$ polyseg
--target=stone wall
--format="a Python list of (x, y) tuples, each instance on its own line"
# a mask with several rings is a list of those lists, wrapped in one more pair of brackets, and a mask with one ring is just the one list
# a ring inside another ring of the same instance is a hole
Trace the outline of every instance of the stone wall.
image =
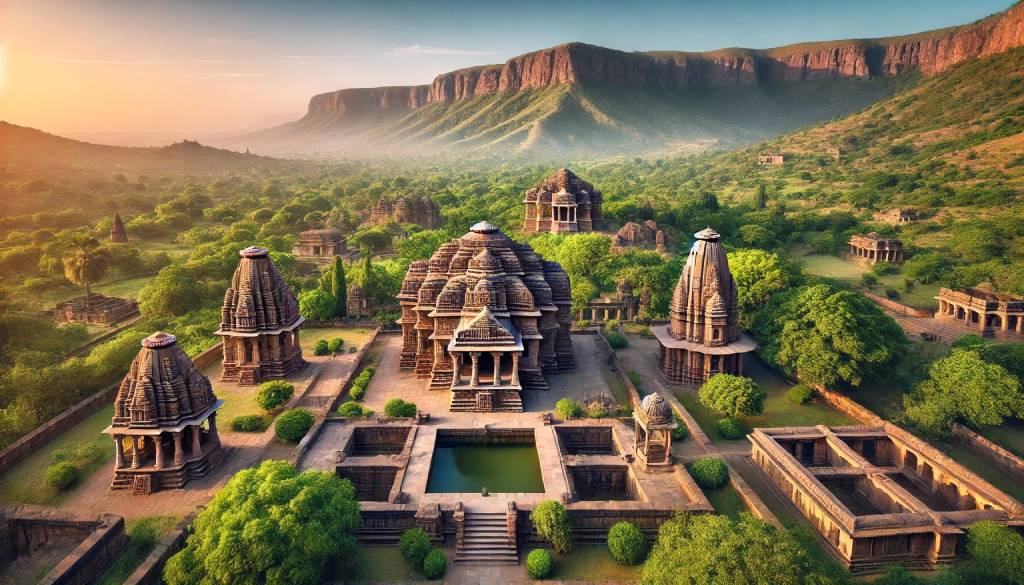
[(159, 585), (163, 584), (162, 573), (165, 562), (184, 547), (188, 536), (192, 531), (192, 523), (199, 511), (197, 510), (180, 521), (173, 531), (163, 537), (147, 557), (125, 581), (123, 585)]
[(41, 579), (38, 583), (49, 585), (84, 585), (93, 582), (109, 566), (126, 542), (125, 522), (121, 516), (106, 513), (94, 520), (88, 520), (56, 516), (46, 513), (27, 513), (23, 511), (16, 516), (7, 516), (0, 512), (0, 534), (5, 555), (14, 557), (28, 555), (55, 538), (68, 538), (81, 541), (77, 547), (72, 551)]
[(1018, 481), (1024, 481), (1024, 460), (1007, 450), (966, 427), (954, 422), (953, 434), (967, 447), (987, 461)]
[(831, 406), (842, 413), (855, 419), (864, 424), (875, 425), (880, 425), (885, 421), (872, 411), (846, 396), (838, 392), (821, 387), (815, 388), (820, 397)]
[(931, 309), (926, 309), (916, 308), (882, 296), (878, 295), (866, 290), (860, 291), (872, 301), (886, 309), (893, 312), (904, 316), (929, 318), (934, 317), (935, 311)]

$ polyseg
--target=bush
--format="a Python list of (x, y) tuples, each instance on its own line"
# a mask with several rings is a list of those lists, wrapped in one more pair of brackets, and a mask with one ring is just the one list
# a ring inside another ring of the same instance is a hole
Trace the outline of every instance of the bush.
[(628, 347), (629, 343), (626, 337), (618, 331), (610, 331), (605, 333), (605, 337), (610, 345), (613, 349), (622, 349)]
[(604, 418), (609, 416), (609, 412), (607, 408), (599, 402), (596, 402), (587, 408), (587, 418)]
[(716, 374), (708, 379), (700, 388), (699, 393), (700, 402), (718, 414), (734, 418), (757, 415), (762, 414), (767, 394), (755, 381), (749, 378), (724, 374)]
[(443, 576), (446, 571), (447, 560), (442, 550), (436, 548), (429, 551), (424, 559), (422, 569), (423, 575), (429, 579), (437, 579)]
[(572, 551), (572, 533), (566, 510), (557, 500), (545, 500), (538, 504), (530, 515), (533, 526), (537, 534), (549, 541), (556, 552), (564, 554)]
[(677, 427), (672, 430), (672, 438), (678, 441), (685, 440), (688, 436), (688, 428), (681, 417), (673, 411), (673, 418), (677, 425)]
[(563, 397), (556, 402), (555, 410), (562, 420), (569, 420), (581, 417), (583, 414), (583, 407), (576, 401), (566, 397)]
[(727, 440), (735, 440), (743, 438), (745, 434), (744, 430), (740, 422), (733, 418), (725, 418), (719, 420), (717, 423), (717, 429), (719, 436)]
[(349, 394), (353, 400), (358, 401), (362, 401), (365, 396), (365, 387), (359, 386), (353, 386), (350, 390)]
[(422, 528), (411, 528), (402, 533), (399, 544), (400, 553), (409, 565), (413, 568), (418, 571), (424, 566), (424, 560), (432, 548), (429, 536)]
[(328, 355), (330, 352), (328, 341), (320, 339), (315, 342), (314, 347), (314, 356), (321, 356)]
[(862, 283), (868, 286), (871, 286), (877, 284), (877, 278), (873, 274), (869, 273), (864, 273), (861, 277)]
[(815, 390), (807, 385), (801, 384), (797, 384), (787, 391), (786, 396), (788, 401), (795, 405), (802, 405), (811, 401), (815, 394)]
[(307, 410), (296, 408), (287, 411), (280, 415), (275, 422), (275, 432), (278, 438), (294, 443), (298, 443), (306, 434), (312, 426), (315, 420), (314, 415)]
[(995, 578), (991, 581), (1003, 580), (1008, 583), (1024, 583), (1024, 538), (1009, 527), (990, 521), (980, 521), (968, 530), (967, 549), (981, 574)]
[(328, 343), (329, 351), (333, 354), (339, 353), (343, 348), (344, 344), (344, 340), (341, 338), (332, 338)]
[(236, 432), (263, 432), (268, 428), (269, 422), (266, 417), (258, 415), (241, 415), (233, 418), (230, 422), (230, 428)]
[(72, 463), (65, 461), (50, 465), (45, 472), (45, 484), (60, 491), (65, 491), (79, 481), (79, 468)]
[(728, 480), (728, 469), (724, 461), (718, 458), (712, 457), (708, 457), (693, 462), (689, 467), (689, 472), (699, 486), (704, 489), (716, 489), (724, 485)]
[(884, 292), (887, 298), (894, 300), (899, 298), (900, 294), (898, 290), (894, 288), (886, 288)]
[(371, 380), (375, 373), (375, 368), (369, 367), (364, 370), (354, 379), (350, 390), (350, 394), (354, 400), (361, 401), (365, 395), (366, 390)]
[(395, 398), (388, 401), (385, 406), (384, 411), (386, 416), (398, 418), (408, 418), (415, 417), (417, 413), (417, 408), (415, 403), (405, 401), (399, 398)]
[(259, 407), (268, 412), (273, 410), (283, 405), (291, 399), (294, 394), (294, 384), (281, 380), (275, 380), (262, 383), (256, 395), (256, 402)]
[(527, 557), (527, 570), (530, 577), (534, 579), (543, 579), (550, 575), (553, 567), (553, 561), (550, 552), (546, 549), (535, 549), (530, 552)]
[(353, 401), (349, 401), (342, 404), (338, 407), (337, 412), (343, 417), (349, 418), (354, 417), (368, 416), (372, 415), (373, 411)]
[(609, 531), (607, 541), (610, 554), (615, 561), (622, 565), (636, 565), (641, 561), (646, 550), (646, 537), (634, 524), (623, 521), (615, 524)]

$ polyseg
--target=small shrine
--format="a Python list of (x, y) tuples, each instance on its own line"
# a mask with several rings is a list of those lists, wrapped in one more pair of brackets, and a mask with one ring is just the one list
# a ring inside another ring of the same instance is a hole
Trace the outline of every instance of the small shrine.
[(336, 229), (322, 229), (308, 230), (300, 233), (296, 244), (293, 248), (292, 252), (295, 257), (301, 259), (307, 259), (322, 264), (331, 263), (336, 256), (346, 256), (348, 251), (344, 236)]
[(634, 411), (634, 451), (646, 467), (668, 466), (672, 464), (672, 454), (671, 450), (672, 432), (678, 425), (675, 420), (671, 407), (659, 394), (655, 392), (644, 397), (641, 402), (640, 408)]
[(56, 321), (62, 323), (75, 323), (104, 326), (113, 326), (128, 320), (139, 314), (138, 302), (134, 300), (105, 296), (99, 293), (92, 293), (59, 303), (52, 309), (47, 314)]
[(667, 251), (665, 234), (653, 220), (646, 220), (641, 223), (627, 222), (617, 233), (613, 241), (613, 249), (622, 250), (629, 248), (634, 248), (654, 249), (659, 252), (663, 253)]
[(903, 244), (901, 240), (880, 235), (876, 232), (870, 232), (866, 234), (858, 234), (851, 237), (849, 253), (851, 257), (872, 264), (884, 262), (899, 264), (904, 262), (904, 253)]
[(525, 194), (524, 203), (526, 207), (525, 221), (523, 231), (530, 233), (583, 233), (592, 232), (603, 219), (602, 213), (603, 195), (589, 183), (581, 179), (569, 170), (562, 168), (551, 176), (530, 188)]
[(586, 309), (580, 309), (577, 314), (578, 320), (584, 320), (594, 323), (603, 323), (613, 319), (622, 322), (631, 322), (636, 320), (641, 306), (641, 298), (635, 296), (632, 284), (624, 279), (618, 282), (616, 293), (612, 295), (602, 295), (591, 301)]
[(158, 331), (141, 341), (142, 348), (134, 359), (116, 394), (112, 424), (102, 432), (112, 436), (115, 444), (114, 476), (111, 490), (131, 490), (136, 493), (147, 494), (160, 490), (182, 488), (191, 480), (204, 475), (219, 462), (222, 455), (216, 423), (216, 411), (224, 404), (214, 394), (209, 380), (176, 343), (175, 335)]
[(127, 243), (128, 239), (124, 223), (120, 215), (119, 214), (115, 214), (111, 227), (110, 234), (110, 243)]

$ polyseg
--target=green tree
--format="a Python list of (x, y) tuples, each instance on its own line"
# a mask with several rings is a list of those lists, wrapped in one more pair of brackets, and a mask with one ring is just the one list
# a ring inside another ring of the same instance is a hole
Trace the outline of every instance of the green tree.
[(811, 556), (789, 531), (780, 530), (744, 512), (737, 521), (718, 515), (678, 515), (661, 526), (657, 541), (643, 566), (640, 582), (652, 585), (717, 585), (723, 583), (734, 585), (758, 585), (775, 584), (798, 585), (826, 585), (835, 582), (819, 570)]
[(335, 315), (339, 317), (344, 317), (347, 313), (347, 288), (346, 277), (343, 264), (341, 258), (336, 256), (331, 271), (331, 287), (330, 291), (335, 300), (336, 306)]
[(951, 264), (945, 255), (933, 252), (916, 254), (905, 262), (903, 269), (904, 273), (909, 277), (923, 284), (928, 284), (942, 280), (950, 270)]
[(610, 554), (617, 563), (624, 565), (636, 565), (642, 560), (646, 550), (646, 538), (641, 530), (635, 525), (629, 522), (623, 521), (615, 524), (609, 531), (607, 538), (607, 542)]
[(765, 184), (761, 183), (758, 187), (755, 202), (757, 209), (765, 209), (767, 206), (767, 189)]
[(355, 531), (362, 525), (359, 506), (352, 483), (327, 472), (311, 471), (298, 473), (292, 465), (282, 461), (264, 461), (261, 465), (240, 471), (214, 497), (193, 523), (194, 531), (187, 539), (185, 548), (170, 559), (164, 570), (164, 578), (169, 585), (242, 585), (285, 584), (314, 585), (321, 582), (327, 561), (352, 558), (357, 550)]
[(399, 258), (411, 261), (424, 259), (429, 259), (434, 252), (443, 244), (450, 240), (451, 238), (448, 232), (440, 230), (427, 230), (410, 234), (407, 238), (399, 240), (394, 244)]
[(299, 300), (300, 313), (305, 317), (312, 320), (321, 321), (329, 320), (335, 316), (336, 304), (336, 298), (329, 292), (321, 288), (317, 288), (300, 293)]
[(572, 550), (573, 540), (571, 527), (569, 523), (567, 512), (562, 504), (554, 500), (546, 500), (539, 503), (530, 514), (530, 518), (538, 535), (549, 541), (556, 552), (564, 554)]
[(717, 413), (734, 418), (759, 415), (764, 411), (764, 402), (767, 397), (766, 392), (751, 378), (726, 374), (716, 374), (708, 379), (700, 388), (699, 395), (701, 403)]
[(775, 240), (775, 234), (770, 230), (762, 225), (754, 224), (748, 224), (740, 227), (738, 231), (741, 239), (747, 245), (756, 248), (767, 248), (771, 246)]
[(991, 521), (982, 521), (972, 525), (968, 532), (967, 549), (973, 561), (971, 566), (976, 572), (994, 579), (1016, 584), (1024, 584), (1024, 537), (1008, 527)]
[(179, 265), (170, 265), (162, 269), (140, 292), (140, 311), (145, 318), (171, 318), (178, 317), (199, 309), (202, 304), (202, 297), (200, 283), (196, 281), (186, 269)]
[(754, 320), (753, 331), (762, 345), (763, 356), (804, 383), (829, 387), (843, 384), (858, 387), (865, 376), (876, 372), (889, 363), (904, 349), (907, 343), (904, 333), (897, 323), (863, 295), (827, 284), (817, 284), (796, 288), (773, 296), (766, 307)]
[(777, 254), (755, 249), (741, 249), (727, 254), (730, 270), (737, 284), (738, 298), (742, 325), (749, 327), (757, 311), (766, 304), (771, 296), (794, 285), (800, 279), (799, 268), (780, 260)]
[(90, 285), (101, 279), (110, 266), (110, 254), (108, 249), (104, 248), (96, 238), (86, 232), (78, 232), (65, 239), (64, 244), (67, 248), (62, 260), (65, 277), (73, 284), (84, 287), (87, 295), (91, 294)]
[(1024, 395), (1020, 381), (1001, 366), (987, 362), (975, 351), (955, 348), (949, 355), (934, 362), (929, 369), (929, 377), (918, 385), (912, 395), (905, 397), (905, 407), (907, 418), (929, 433), (944, 434), (949, 432), (954, 422), (961, 422), (973, 427), (1001, 424), (1006, 417), (1024, 415)]

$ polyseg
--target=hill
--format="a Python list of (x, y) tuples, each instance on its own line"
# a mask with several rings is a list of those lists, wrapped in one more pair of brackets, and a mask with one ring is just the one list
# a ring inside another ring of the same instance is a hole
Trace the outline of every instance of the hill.
[(263, 152), (298, 155), (321, 154), (372, 155), (381, 153), (532, 154), (561, 156), (660, 151), (686, 151), (714, 146), (733, 147), (851, 113), (914, 82), (921, 76), (935, 76), (966, 60), (993, 55), (1024, 44), (1024, 6), (1018, 6), (971, 24), (899, 37), (806, 43), (764, 50), (735, 48), (699, 53), (672, 51), (630, 53), (575, 42), (518, 56), (501, 64), (473, 67), (439, 75), (431, 85), (344, 89), (312, 97), (305, 117), (281, 126), (241, 136), (226, 142), (236, 147), (247, 146)]

